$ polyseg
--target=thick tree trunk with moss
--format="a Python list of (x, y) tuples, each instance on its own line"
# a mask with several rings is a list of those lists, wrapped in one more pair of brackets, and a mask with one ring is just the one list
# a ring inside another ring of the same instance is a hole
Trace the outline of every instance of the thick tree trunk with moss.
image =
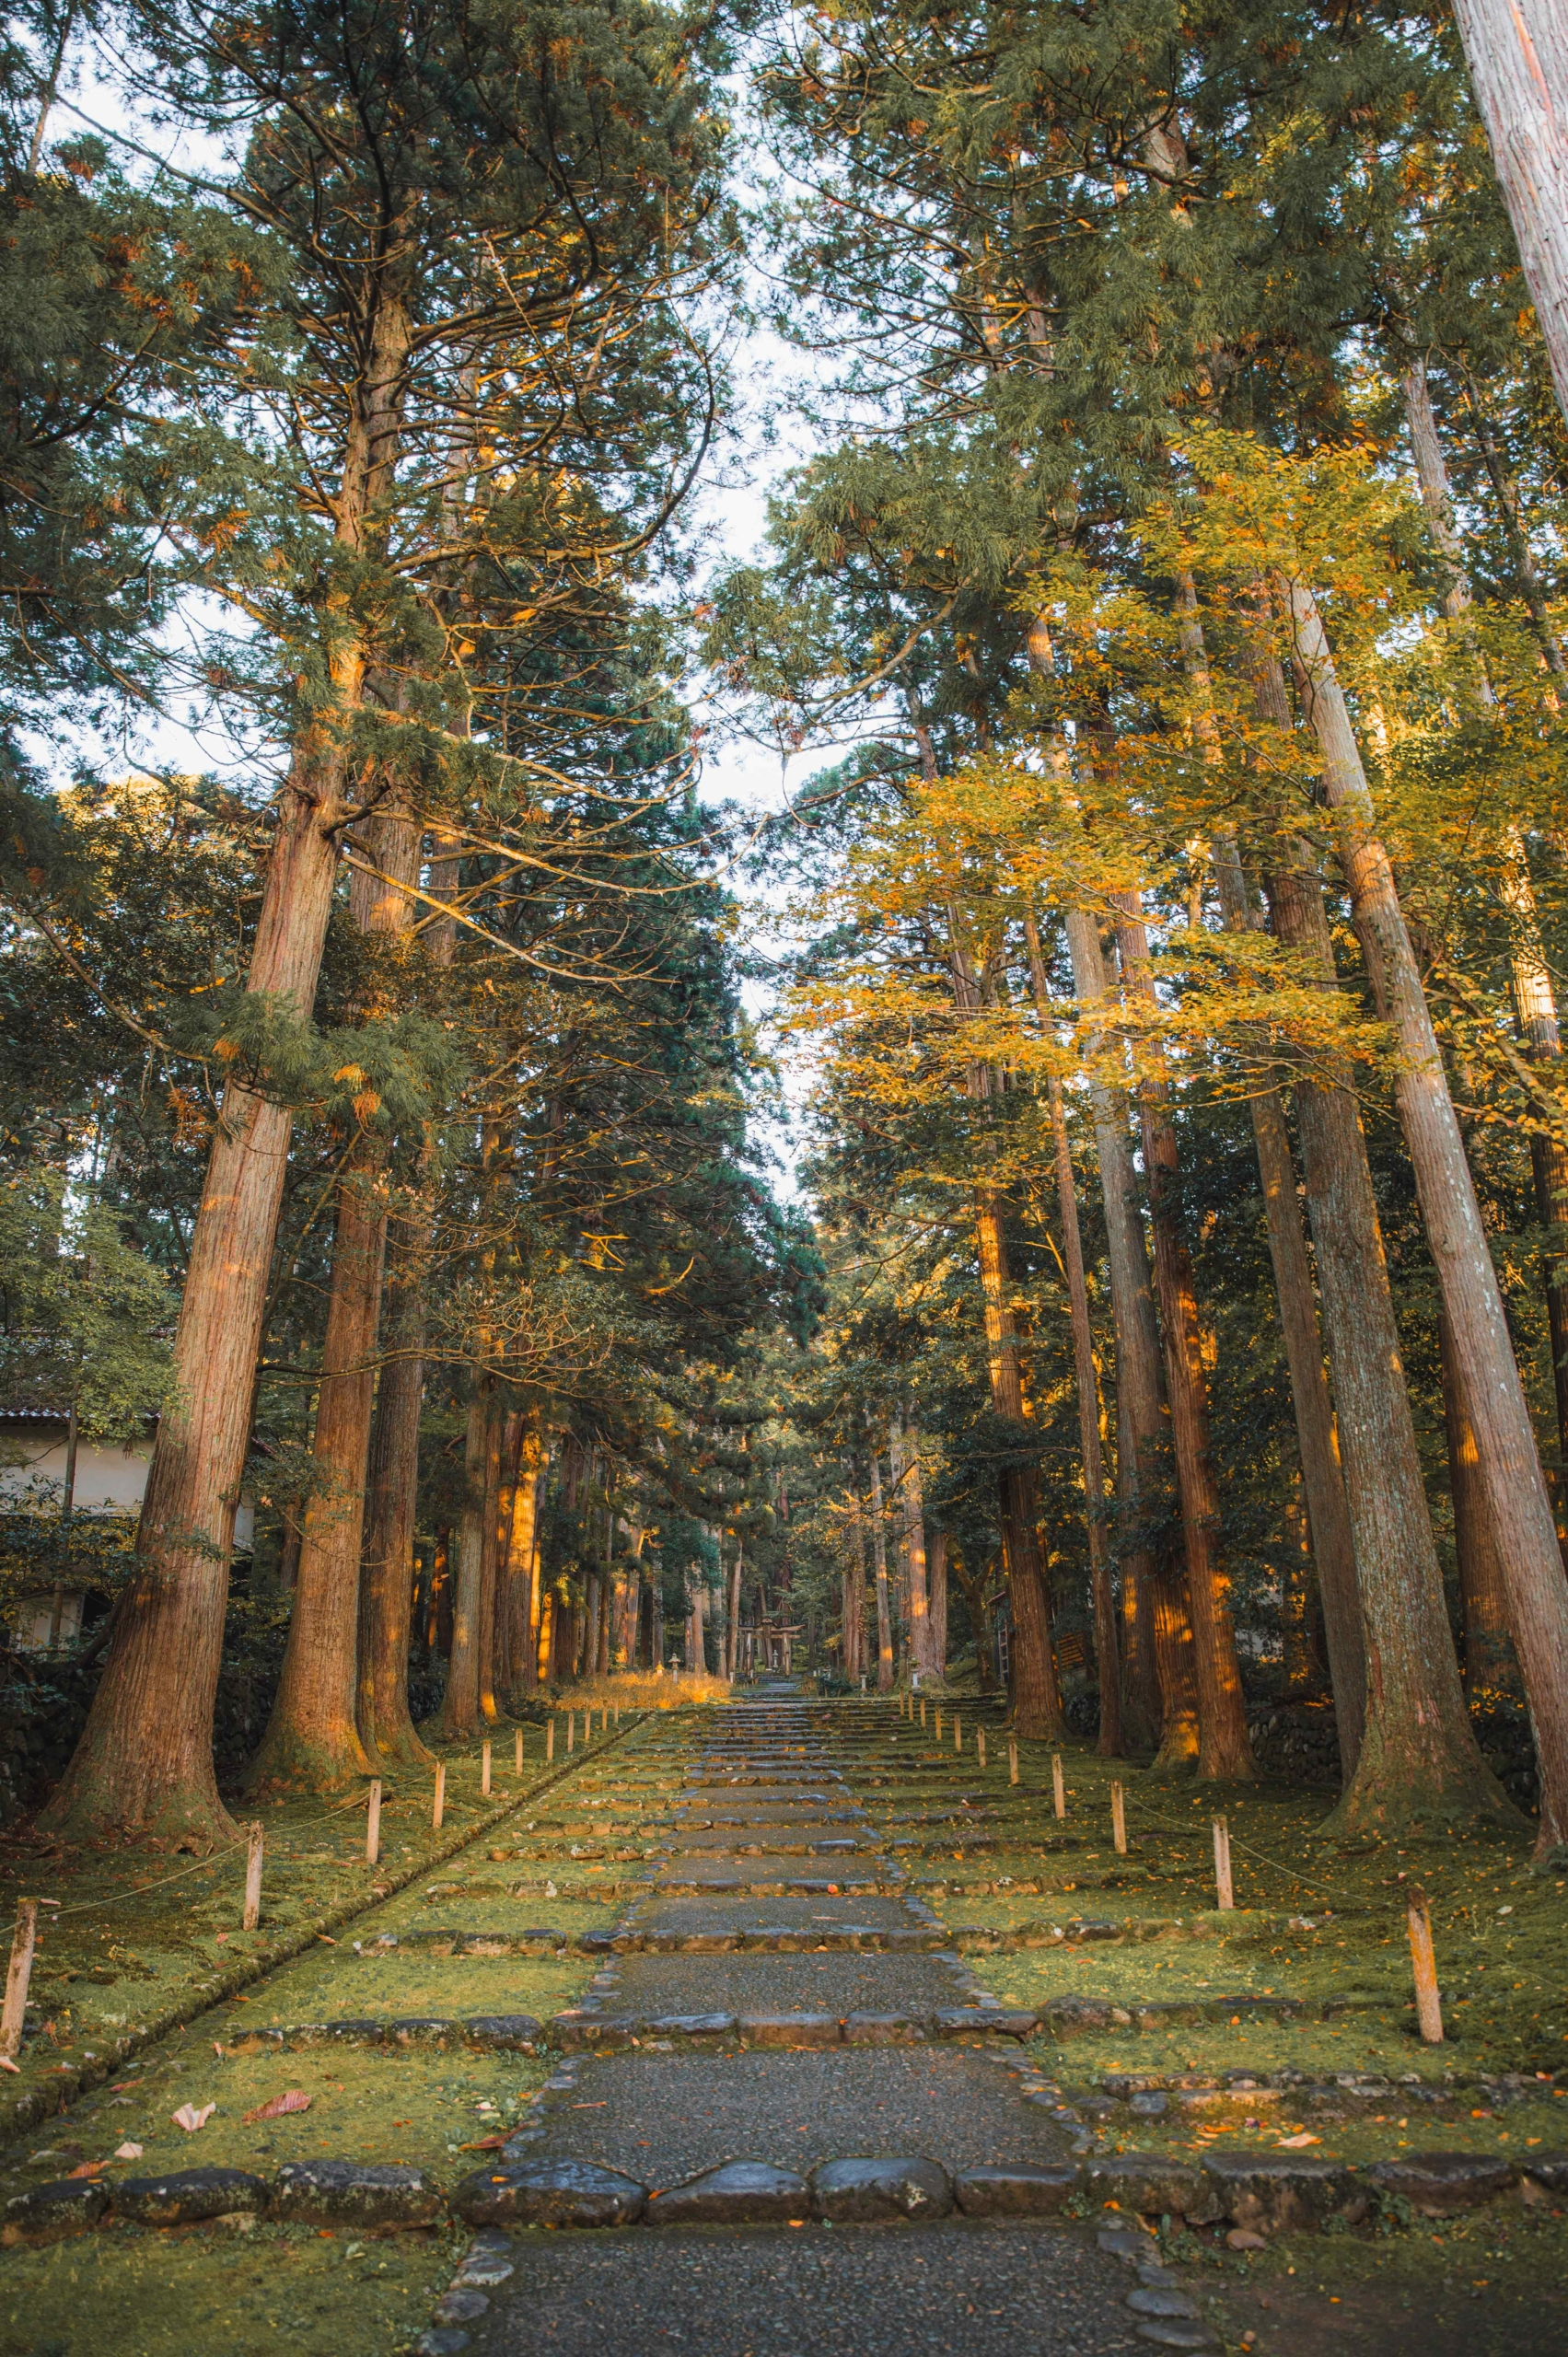
[[(187, 1266), (175, 1352), (176, 1399), (161, 1419), (138, 1526), (141, 1573), (118, 1602), (106, 1664), (76, 1752), (41, 1822), (75, 1838), (148, 1833), (202, 1844), (237, 1834), (215, 1789), (211, 1730), (221, 1660), (235, 1511), (242, 1480), (291, 1127), (289, 1109), (231, 1082), (223, 1097)], [(338, 867), (350, 735), (364, 696), (366, 648), (362, 631), (339, 592), (329, 597), (325, 694), (297, 737), (285, 785), (245, 985), (308, 1017), (313, 1005)], [(377, 288), (366, 371), (353, 389), (343, 466), (332, 504), (334, 539), (350, 557), (360, 553), (395, 458), (407, 332), (403, 312)]]
[[(1090, 1096), (1106, 1232), (1115, 1346), (1118, 1417), (1118, 1550), (1123, 1579), (1123, 1627), (1132, 1622), (1123, 1652), (1125, 1739), (1136, 1750), (1157, 1748), (1160, 1769), (1180, 1768), (1197, 1757), (1198, 1736), (1190, 1644), (1170, 1643), (1172, 1631), (1185, 1620), (1185, 1598), (1176, 1579), (1162, 1573), (1147, 1529), (1166, 1512), (1168, 1434), (1152, 1283), (1122, 1097), (1094, 1077)], [(1089, 1011), (1106, 997), (1107, 984), (1098, 927), (1086, 910), (1066, 910), (1065, 925), (1078, 1003)]]
[(1521, 1693), (1518, 1667), (1508, 1631), (1506, 1593), (1501, 1561), (1488, 1518), (1479, 1474), (1479, 1453), (1473, 1426), (1464, 1399), (1446, 1316), (1438, 1311), (1439, 1349), (1448, 1465), (1463, 1621), (1464, 1682), (1469, 1696), (1493, 1691), (1518, 1697)]
[[(373, 1398), (387, 1233), (387, 1142), (372, 1134), (361, 1142), (341, 1180), (321, 1388), (313, 1448), (324, 1486), (306, 1508), (295, 1613), (271, 1721), (247, 1780), (252, 1792), (305, 1788), (327, 1790), (368, 1769), (380, 1747), (376, 1738), (377, 1688), (366, 1648), (375, 1649), (394, 1750), (417, 1760), (427, 1757), (412, 1733), (406, 1704), (406, 1641), (413, 1512), (410, 1480), (417, 1479), (417, 1396), (412, 1409), (414, 1467), (394, 1450), (383, 1456), (382, 1474), (404, 1484), (396, 1500), (370, 1490), (370, 1517), (334, 1509), (333, 1500), (365, 1499), (369, 1479)], [(357, 830), (349, 898), (350, 923), (389, 960), (413, 921), (422, 832), (412, 814), (394, 799)], [(386, 1558), (387, 1516), (406, 1525), (406, 1554), (392, 1573)], [(360, 1353), (356, 1380), (340, 1384), (333, 1335)], [(340, 1700), (346, 1677), (356, 1690), (353, 1733), (345, 1733)], [(362, 1540), (378, 1564), (367, 1598), (362, 1598)], [(380, 1012), (389, 998), (385, 976), (377, 975), (367, 1016)], [(378, 1227), (371, 1233), (357, 1205), (375, 1201)], [(385, 1609), (396, 1626), (379, 1626)], [(407, 1419), (407, 1401), (394, 1408)]]
[[(1475, 1432), (1483, 1490), (1507, 1585), (1510, 1625), (1534, 1723), (1541, 1788), (1540, 1849), (1554, 1847), (1568, 1830), (1568, 1599), (1553, 1516), (1498, 1284), (1418, 968), (1407, 933), (1388, 855), (1378, 835), (1360, 751), (1315, 599), (1304, 582), (1283, 583), (1307, 711), (1321, 751), (1326, 797), (1335, 815), (1352, 912), (1400, 1051), (1393, 1089), (1461, 1382)], [(1493, 1808), (1502, 1796), (1484, 1769), (1476, 1805)]]
[(269, 1725), (247, 1775), (247, 1790), (255, 1795), (335, 1789), (349, 1778), (369, 1773), (371, 1764), (357, 1730), (357, 1658), (359, 1565), (365, 1528), (365, 1480), (374, 1389), (387, 1215), (383, 1154), (374, 1144), (357, 1154), (339, 1182), (332, 1277), (311, 1451), (319, 1486), (307, 1502), (295, 1603), (283, 1667)]
[[(1391, 1824), (1413, 1817), (1458, 1818), (1496, 1809), (1502, 1798), (1481, 1759), (1464, 1706), (1431, 1527), (1366, 1151), (1350, 1069), (1329, 1063), (1318, 1079), (1298, 1078), (1294, 1091), (1307, 1200), (1331, 1369), (1342, 1464), (1357, 1560), (1366, 1672), (1366, 1714), (1358, 1769), (1340, 1805), (1346, 1823)], [(1267, 882), (1274, 932), (1330, 990), (1337, 986), (1321, 888), (1308, 847), (1298, 841), (1282, 844), (1283, 857)], [(1282, 689), (1271, 697), (1264, 683), (1265, 711), (1284, 721)]]
[[(77, 1839), (148, 1834), (202, 1845), (237, 1836), (215, 1787), (211, 1728), (221, 1658), (234, 1520), (249, 1442), (251, 1406), (291, 1127), (289, 1109), (231, 1082), (223, 1097), (188, 1264), (173, 1359), (177, 1394), (161, 1419), (138, 1527), (142, 1572), (118, 1602), (106, 1664), (75, 1754), (41, 1821), (48, 1830)], [(285, 788), (247, 983), (308, 1015), (313, 1000), (337, 866), (343, 760), (338, 728), (324, 724), (298, 751)], [(358, 701), (357, 666), (339, 682), (345, 708)]]

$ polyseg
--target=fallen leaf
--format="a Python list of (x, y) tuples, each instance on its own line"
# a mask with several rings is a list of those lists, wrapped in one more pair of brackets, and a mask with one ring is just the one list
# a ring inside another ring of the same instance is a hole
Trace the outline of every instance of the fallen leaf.
[(312, 2098), (302, 2090), (289, 2089), (276, 2096), (264, 2104), (243, 2115), (244, 2124), (278, 2118), (289, 2114), (302, 2111), (309, 2107)]
[(144, 2152), (144, 2145), (127, 2140), (116, 2148), (113, 2157), (122, 2160), (133, 2160), (142, 2158)]
[(318, 1940), (326, 1945), (337, 1945), (336, 1940), (325, 1934), (318, 1933), (316, 1936)]
[(1318, 2143), (1321, 2140), (1317, 2136), (1308, 2132), (1302, 2132), (1280, 2139), (1279, 2149), (1297, 2149)]
[(172, 2123), (180, 2126), (186, 2132), (194, 2133), (203, 2127), (215, 2109), (215, 2104), (211, 2103), (200, 2107), (188, 2103), (180, 2107), (171, 2117)]
[(478, 2141), (459, 2145), (457, 2150), (467, 2152), (494, 2150), (504, 2147), (509, 2140), (507, 2134), (495, 2134)]
[(105, 2161), (94, 2161), (81, 2164), (70, 2170), (67, 2175), (71, 2179), (92, 2178), (99, 2175), (109, 2164)]

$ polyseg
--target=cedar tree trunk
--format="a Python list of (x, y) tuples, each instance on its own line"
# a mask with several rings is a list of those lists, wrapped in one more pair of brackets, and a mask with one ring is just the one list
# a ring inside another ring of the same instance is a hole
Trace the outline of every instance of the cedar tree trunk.
[(1558, 0), (1454, 0), (1454, 14), (1536, 309), (1562, 409), (1568, 419), (1568, 17)]
[(877, 1689), (883, 1693), (891, 1689), (894, 1683), (894, 1656), (886, 1558), (886, 1532), (878, 1455), (874, 1445), (870, 1456), (870, 1484), (873, 1552), (878, 1648)]
[[(1126, 1649), (1125, 1735), (1138, 1749), (1157, 1749), (1160, 1768), (1182, 1767), (1197, 1756), (1198, 1736), (1189, 1644), (1159, 1646), (1159, 1630), (1182, 1623), (1186, 1606), (1177, 1580), (1160, 1575), (1147, 1529), (1162, 1515), (1168, 1487), (1163, 1475), (1169, 1433), (1160, 1368), (1160, 1346), (1143, 1220), (1140, 1215), (1123, 1098), (1098, 1079), (1091, 1079), (1090, 1095), (1106, 1230), (1116, 1358), (1118, 1423), (1119, 1551), (1125, 1608), (1131, 1603), (1132, 1639)], [(1065, 923), (1078, 1002), (1090, 1012), (1106, 997), (1107, 985), (1098, 928), (1087, 911), (1068, 909)], [(1156, 1612), (1157, 1591), (1169, 1590)]]
[(1540, 1854), (1568, 1834), (1568, 1596), (1552, 1512), (1506, 1324), (1502, 1297), (1388, 855), (1379, 837), (1357, 742), (1315, 599), (1303, 582), (1284, 583), (1307, 711), (1321, 750), (1326, 797), (1336, 815), (1341, 855), (1357, 929), (1400, 1053), (1392, 1086), (1454, 1348), (1454, 1361), (1477, 1437), (1480, 1480), (1490, 1511), (1509, 1597), (1509, 1620), (1533, 1722), (1541, 1787)]
[[(1188, 1250), (1177, 1229), (1169, 1197), (1178, 1165), (1177, 1138), (1163, 1103), (1147, 1084), (1139, 1092), (1144, 1161), (1149, 1186), (1156, 1289), (1159, 1296), (1174, 1454), (1181, 1504), (1194, 1668), (1199, 1701), (1199, 1777), (1207, 1780), (1241, 1780), (1254, 1775), (1225, 1574), (1218, 1547), (1219, 1503), (1209, 1445), (1206, 1379), (1202, 1361), (1202, 1336)], [(1146, 936), (1135, 893), (1116, 896), (1116, 928), (1124, 977), (1131, 989), (1152, 998)]]
[[(1330, 1063), (1321, 1078), (1298, 1078), (1294, 1090), (1307, 1207), (1331, 1368), (1342, 1470), (1356, 1552), (1366, 1667), (1366, 1713), (1360, 1760), (1340, 1807), (1348, 1826), (1495, 1811), (1502, 1798), (1481, 1759), (1464, 1705), (1431, 1526), (1365, 1146), (1350, 1068)], [(1329, 989), (1336, 987), (1330, 939), (1318, 876), (1307, 845), (1296, 842), (1267, 882), (1274, 930)], [(1276, 720), (1283, 715), (1283, 683), (1263, 681), (1260, 699)]]
[[(1355, 1555), (1287, 1126), (1278, 1092), (1265, 1089), (1250, 1096), (1249, 1105), (1294, 1406), (1307, 1522), (1324, 1616), (1342, 1772), (1348, 1784), (1358, 1760), (1365, 1713), (1365, 1664)], [(1212, 845), (1222, 911), (1229, 931), (1253, 930), (1253, 917), (1233, 838), (1217, 832)]]
[[(1100, 1701), (1099, 1755), (1113, 1757), (1123, 1753), (1121, 1670), (1116, 1610), (1112, 1593), (1105, 1515), (1105, 1490), (1100, 1430), (1100, 1408), (1074, 1180), (1060, 1081), (1053, 1072), (1048, 1081), (1059, 1212), (1062, 1223), (1078, 1406), (1081, 1454)], [(1042, 1033), (1048, 1029), (1048, 990), (1037, 924), (1032, 910), (1024, 918), (1033, 993)]]

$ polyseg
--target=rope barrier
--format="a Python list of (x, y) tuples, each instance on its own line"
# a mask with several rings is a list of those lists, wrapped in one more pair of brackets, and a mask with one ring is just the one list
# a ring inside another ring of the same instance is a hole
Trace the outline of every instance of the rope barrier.
[[(110, 1896), (64, 1907), (47, 1898), (39, 1898), (35, 1904), (51, 1911), (40, 1923), (40, 1931), (83, 1913), (100, 1913), (127, 1901), (215, 1868), (229, 1855), (249, 1846), (248, 1831), (189, 1865), (149, 1882), (139, 1883)], [(366, 1805), (368, 1793), (354, 1793), (303, 1820), (296, 1820), (293, 1829), (302, 1832), (352, 1808)], [(0, 1940), (14, 1935), (21, 1921), (19, 1916), (0, 1931)], [(578, 1757), (585, 1759), (589, 1756), (590, 1737)], [(298, 1854), (285, 1852), (272, 1853), (287, 1858)]]

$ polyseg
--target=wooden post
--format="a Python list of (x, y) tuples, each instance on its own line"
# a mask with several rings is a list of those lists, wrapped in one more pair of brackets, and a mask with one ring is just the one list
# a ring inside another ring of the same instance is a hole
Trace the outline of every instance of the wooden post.
[(1408, 1931), (1411, 1954), (1420, 2037), (1424, 2043), (1436, 2044), (1445, 2040), (1435, 1960), (1428, 1903), (1422, 1889), (1412, 1887), (1408, 1898)]
[(260, 1921), (264, 1837), (264, 1829), (261, 1821), (253, 1821), (249, 1829), (246, 1882), (242, 1928), (247, 1931), (257, 1930)]
[(439, 1829), (443, 1824), (446, 1778), (446, 1762), (437, 1759), (435, 1770), (435, 1774), (432, 1823), (435, 1829)]
[(1119, 1781), (1112, 1781), (1110, 1790), (1114, 1848), (1118, 1854), (1125, 1854), (1127, 1850), (1123, 1784)]
[(552, 1716), (547, 1724), (546, 1759), (547, 1763), (552, 1762), (554, 1759), (556, 1725), (555, 1720)]
[(960, 1714), (955, 1712), (953, 1724), (953, 1742), (955, 1752), (960, 1752), (962, 1745)]
[(567, 1721), (567, 1730), (566, 1747), (569, 1754), (575, 1750), (575, 1712), (569, 1712)]
[(38, 1901), (21, 1898), (18, 1903), (0, 2024), (0, 2058), (15, 2062), (20, 2049), (37, 1931)]
[(1009, 1782), (1011, 1785), (1017, 1785), (1019, 1779), (1018, 1749), (1016, 1736), (1009, 1735), (1008, 1742)]
[(920, 1703), (920, 1723), (923, 1728), (926, 1727), (927, 1720), (927, 1710), (926, 1700), (923, 1695)]
[(1058, 1820), (1066, 1820), (1066, 1799), (1063, 1764), (1061, 1755), (1053, 1755), (1051, 1763), (1053, 1786), (1054, 1814)]
[(378, 1860), (382, 1788), (381, 1780), (372, 1780), (368, 1796), (366, 1853), (367, 1864), (375, 1865)]
[(976, 1745), (979, 1768), (983, 1771), (986, 1766), (986, 1746), (984, 1730), (982, 1725), (976, 1730)]
[(519, 1727), (516, 1734), (515, 1764), (515, 1773), (519, 1777), (523, 1774), (524, 1758), (524, 1738), (523, 1730)]
[(618, 1702), (614, 1707), (614, 1724), (618, 1727), (620, 1723), (621, 1713), (621, 1707)]
[(935, 1719), (935, 1734), (936, 1741), (940, 1743), (942, 1739), (943, 1728), (943, 1714), (940, 1709), (936, 1709)]
[(492, 1789), (492, 1742), (486, 1738), (482, 1747), (481, 1789), (482, 1796), (489, 1796)]
[(1234, 1910), (1234, 1900), (1227, 1819), (1222, 1816), (1213, 1819), (1213, 1826), (1217, 1905), (1221, 1910)]

